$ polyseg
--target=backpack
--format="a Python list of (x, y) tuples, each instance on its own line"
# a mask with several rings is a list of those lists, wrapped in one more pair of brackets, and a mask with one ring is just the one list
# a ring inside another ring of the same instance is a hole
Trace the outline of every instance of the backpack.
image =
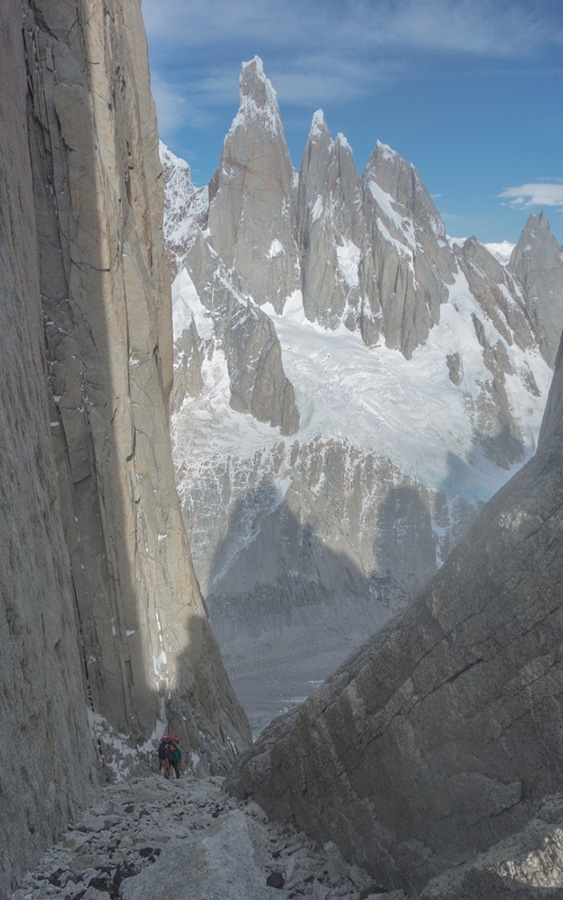
[(173, 754), (175, 747), (170, 746), (173, 744), (177, 746), (179, 742), (178, 738), (174, 735), (170, 734), (165, 734), (161, 739), (158, 749), (158, 757), (160, 761), (166, 759), (168, 754)]

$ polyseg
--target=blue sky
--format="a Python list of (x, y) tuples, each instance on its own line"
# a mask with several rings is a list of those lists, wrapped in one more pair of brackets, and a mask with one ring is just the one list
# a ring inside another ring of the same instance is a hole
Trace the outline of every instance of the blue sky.
[(160, 136), (173, 152), (190, 162), (194, 184), (205, 185), (218, 165), (223, 140), (239, 107), (238, 80), (242, 62), (260, 55), (266, 74), (276, 91), (293, 165), (298, 170), (314, 111), (322, 107), (332, 136), (341, 131), (351, 144), (360, 175), (377, 140), (390, 145), (417, 168), (442, 215), (449, 235), (461, 237), (475, 234), (481, 242), (516, 240), (530, 213), (544, 208), (559, 243), (563, 245), (563, 0), (263, 0), (141, 0), (149, 44), (152, 86), (157, 106)]

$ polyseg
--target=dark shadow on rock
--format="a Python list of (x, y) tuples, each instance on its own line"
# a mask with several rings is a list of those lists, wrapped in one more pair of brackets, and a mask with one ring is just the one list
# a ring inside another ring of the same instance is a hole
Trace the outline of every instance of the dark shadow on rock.
[(374, 543), (374, 566), (370, 578), (375, 590), (395, 610), (407, 603), (436, 571), (436, 546), (427, 496), (419, 489), (406, 485), (388, 490), (378, 517)]
[[(426, 895), (468, 900), (478, 897), (555, 897), (556, 888), (532, 886), (537, 872), (547, 881), (560, 879), (560, 825), (563, 820), (561, 752), (562, 630), (562, 533), (561, 424), (558, 432), (485, 506), (477, 522), (418, 597), (351, 656), (295, 713), (271, 723), (247, 760), (236, 768), (230, 783), (235, 792), (251, 795), (268, 812), (283, 819), (290, 817), (320, 843), (333, 839), (347, 860), (362, 865), (385, 887), (417, 891), (444, 872), (444, 891)], [(455, 888), (464, 877), (470, 887), (464, 892)]]
[[(29, 97), (30, 149), (33, 174), (46, 354), (49, 380), (51, 429), (58, 472), (64, 532), (69, 554), (88, 700), (93, 710), (105, 716), (114, 728), (135, 740), (150, 735), (160, 708), (157, 690), (148, 681), (143, 657), (151, 652), (139, 598), (140, 572), (136, 571), (130, 533), (143, 530), (128, 482), (134, 479), (135, 417), (131, 410), (129, 367), (137, 352), (128, 322), (127, 284), (132, 285), (125, 266), (147, 265), (151, 247), (146, 245), (142, 263), (131, 198), (136, 179), (143, 180), (142, 162), (132, 150), (136, 111), (126, 82), (134, 77), (127, 49), (117, 35), (119, 24), (101, 45), (95, 53), (114, 54), (112, 76), (98, 89), (111, 98), (111, 124), (98, 121), (101, 111), (94, 100), (87, 46), (68, 37), (75, 31), (90, 40), (90, 13), (85, 4), (64, 4), (55, 17), (49, 5), (40, 0), (32, 5), (26, 28), (30, 85), (34, 85)], [(122, 165), (109, 173), (106, 167), (109, 145)], [(159, 347), (155, 346), (147, 365), (160, 366)], [(63, 75), (72, 60), (72, 82)], [(111, 137), (99, 133), (107, 124)], [(42, 72), (40, 81), (34, 81), (36, 71)]]
[(302, 523), (281, 498), (275, 485), (265, 480), (235, 503), (226, 533), (214, 556), (210, 579), (211, 589), (206, 598), (210, 621), (234, 686), (249, 718), (255, 736), (280, 710), (304, 699), (354, 648), (388, 619), (390, 612), (387, 600), (379, 598), (369, 579), (352, 556), (335, 552), (324, 543), (307, 522)]
[[(217, 547), (211, 567), (210, 588), (206, 598), (211, 624), (234, 684), (255, 732), (285, 707), (301, 701), (360, 644), (384, 625), (397, 610), (404, 607), (437, 569), (438, 544), (430, 514), (428, 492), (409, 485), (388, 489), (380, 505), (374, 549), (375, 564), (369, 572), (363, 571), (358, 556), (329, 548), (308, 521), (301, 521), (280, 495), (276, 485), (266, 480), (238, 500), (231, 513), (225, 535)], [(465, 524), (467, 528), (476, 511), (467, 504)], [(450, 527), (451, 508), (443, 510), (444, 524)], [(464, 528), (460, 522), (458, 530), (461, 538)]]
[(301, 522), (280, 497), (274, 484), (264, 481), (238, 501), (233, 508), (225, 535), (214, 555), (210, 581), (210, 590), (206, 598), (212, 625), (226, 658), (235, 666), (262, 658), (279, 658), (348, 641), (355, 632), (366, 634), (367, 623), (372, 631), (388, 617), (388, 610), (374, 598), (368, 579), (353, 556), (334, 551), (325, 544), (307, 522)]

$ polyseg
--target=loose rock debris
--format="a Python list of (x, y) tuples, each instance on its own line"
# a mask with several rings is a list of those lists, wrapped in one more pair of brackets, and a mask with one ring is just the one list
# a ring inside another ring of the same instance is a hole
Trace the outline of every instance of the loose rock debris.
[(27, 875), (11, 900), (45, 900), (50, 897), (65, 900), (162, 900), (250, 900), (288, 900), (305, 897), (315, 900), (364, 900), (373, 895), (400, 900), (402, 891), (386, 895), (363, 870), (346, 864), (333, 843), (322, 847), (290, 826), (269, 822), (264, 812), (253, 801), (239, 802), (222, 792), (222, 779), (186, 777), (169, 781), (155, 774), (104, 787), (99, 803), (86, 812), (45, 855), (35, 871)]

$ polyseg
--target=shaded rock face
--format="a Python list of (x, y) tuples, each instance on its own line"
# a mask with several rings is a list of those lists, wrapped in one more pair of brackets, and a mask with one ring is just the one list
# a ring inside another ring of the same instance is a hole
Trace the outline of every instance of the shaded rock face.
[[(460, 501), (448, 503), (439, 492), (428, 490), (404, 477), (397, 467), (372, 455), (359, 453), (347, 443), (318, 441), (277, 443), (269, 450), (260, 451), (243, 465), (233, 458), (222, 465), (212, 457), (198, 468), (190, 491), (183, 494), (184, 513), (190, 529), (190, 542), (214, 631), (227, 664), (236, 668), (269, 658), (310, 652), (351, 640), (357, 643), (386, 622), (393, 611), (407, 603), (434, 572), (437, 559), (445, 559), (454, 543), (477, 515), (472, 505)], [(177, 442), (183, 439), (179, 424), (175, 425)]]
[[(486, 505), (478, 520), (414, 603), (355, 653), (299, 710), (274, 722), (236, 768), (229, 785), (240, 796), (250, 794), (274, 816), (290, 819), (321, 841), (334, 840), (347, 858), (364, 866), (388, 889), (420, 890), (430, 878), (489, 849), (521, 829), (535, 815), (543, 797), (561, 790), (561, 696), (563, 680), (561, 633), (563, 610), (563, 423), (560, 404), (563, 370), (559, 359), (537, 455)], [(529, 843), (533, 828), (512, 847), (503, 844), (474, 872), (465, 871), (464, 891), (449, 890), (446, 878), (422, 896), (467, 898), (478, 885), (484, 897), (497, 896), (493, 888), (513, 877), (516, 867), (509, 861)], [(517, 880), (556, 888), (560, 883), (559, 849), (555, 848), (545, 882), (534, 881), (533, 871), (520, 866)]]
[(20, 0), (8, 0), (0, 9), (0, 28), (4, 39), (0, 61), (0, 168), (5, 175), (0, 182), (0, 325), (2, 344), (0, 355), (0, 577), (0, 798), (0, 896), (4, 898), (45, 846), (55, 840), (70, 816), (86, 803), (95, 763), (86, 714), (84, 667), (79, 650), (69, 560), (64, 538), (48, 417), (36, 239), (26, 119), (27, 78), (22, 49)]
[[(196, 752), (207, 769), (226, 768), (236, 745), (244, 746), (249, 732), (222, 665), (193, 572), (175, 486), (168, 431), (168, 404), (173, 370), (170, 290), (162, 243), (162, 192), (155, 120), (140, 5), (135, 0), (92, 2), (8, 2), (0, 13), (7, 47), (2, 56), (2, 273), (2, 479), (1, 534), (6, 553), (2, 564), (2, 772), (12, 776), (3, 788), (1, 891), (5, 891), (84, 799), (86, 786), (93, 775), (92, 742), (87, 733), (86, 703), (132, 742), (142, 744), (166, 726), (179, 730), (186, 750)], [(21, 781), (13, 778), (14, 747), (23, 738), (28, 769)]]

